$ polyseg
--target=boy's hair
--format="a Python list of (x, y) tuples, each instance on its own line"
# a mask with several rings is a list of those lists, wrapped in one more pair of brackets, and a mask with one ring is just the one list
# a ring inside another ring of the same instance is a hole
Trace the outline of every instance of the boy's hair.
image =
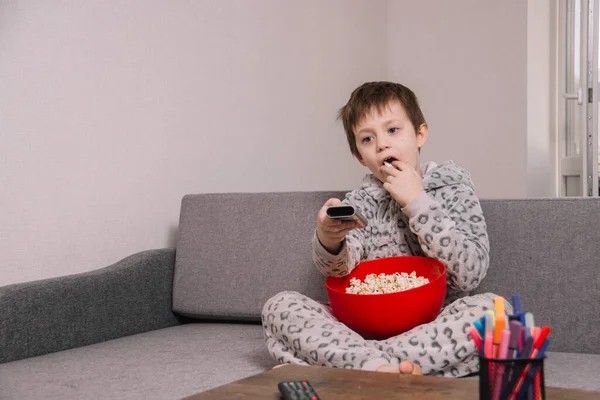
[(391, 82), (382, 81), (380, 82), (371, 82), (365, 83), (353, 91), (347, 104), (339, 110), (338, 119), (342, 120), (344, 128), (351, 151), (353, 155), (359, 156), (355, 140), (354, 129), (359, 122), (368, 114), (372, 107), (376, 107), (380, 113), (391, 101), (397, 100), (404, 108), (416, 132), (422, 124), (426, 123), (425, 119), (418, 103), (416, 95), (408, 88), (400, 84)]

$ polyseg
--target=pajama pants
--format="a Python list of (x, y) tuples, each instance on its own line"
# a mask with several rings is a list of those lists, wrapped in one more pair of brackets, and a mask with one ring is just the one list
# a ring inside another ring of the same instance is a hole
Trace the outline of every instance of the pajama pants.
[[(284, 363), (368, 370), (372, 371), (385, 364), (397, 365), (401, 361), (406, 360), (411, 361), (420, 366), (425, 374), (452, 377), (464, 376), (478, 371), (478, 361), (476, 347), (468, 332), (473, 322), (483, 316), (487, 309), (494, 309), (494, 294), (488, 293), (461, 298), (444, 307), (434, 321), (416, 327), (402, 334), (383, 340), (366, 340), (334, 317), (329, 307), (296, 292), (286, 291), (275, 295), (266, 302), (262, 311), (262, 320), (267, 348), (272, 357), (280, 363)], [(512, 306), (505, 301), (506, 313), (512, 313)]]

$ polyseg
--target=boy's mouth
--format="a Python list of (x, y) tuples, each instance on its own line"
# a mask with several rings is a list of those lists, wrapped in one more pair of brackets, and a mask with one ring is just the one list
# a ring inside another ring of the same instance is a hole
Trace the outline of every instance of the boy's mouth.
[(383, 162), (383, 164), (387, 163), (392, 164), (393, 161), (397, 161), (397, 159), (393, 157), (390, 157), (386, 158)]

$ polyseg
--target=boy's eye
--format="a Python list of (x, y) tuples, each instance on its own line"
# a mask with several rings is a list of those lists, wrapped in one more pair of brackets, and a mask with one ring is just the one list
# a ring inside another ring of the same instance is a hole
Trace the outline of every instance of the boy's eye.
[(396, 133), (398, 129), (399, 128), (394, 127), (392, 129), (391, 127), (388, 131), (388, 133)]
[(373, 139), (372, 136), (368, 136), (370, 137), (366, 137), (362, 139), (362, 143), (368, 143)]

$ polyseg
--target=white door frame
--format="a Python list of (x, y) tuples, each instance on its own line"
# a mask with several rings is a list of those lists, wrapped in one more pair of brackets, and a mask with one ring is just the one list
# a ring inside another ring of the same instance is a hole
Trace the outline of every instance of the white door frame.
[[(557, 104), (558, 116), (558, 187), (560, 196), (574, 195), (591, 196), (598, 196), (598, 59), (598, 6), (599, 0), (564, 0), (559, 2), (559, 28), (558, 89)], [(575, 17), (578, 10), (580, 17), (580, 25), (579, 36), (580, 55), (579, 64), (579, 85), (573, 92), (567, 93), (566, 88), (566, 82), (568, 74), (575, 74), (568, 62), (576, 56), (571, 52), (567, 52), (567, 29), (571, 27), (567, 19)], [(566, 142), (568, 129), (572, 129), (577, 149), (577, 154), (567, 155), (567, 149)], [(579, 177), (577, 190), (573, 193), (567, 193), (567, 177)], [(579, 126), (572, 121), (567, 121), (567, 105), (578, 116)]]

